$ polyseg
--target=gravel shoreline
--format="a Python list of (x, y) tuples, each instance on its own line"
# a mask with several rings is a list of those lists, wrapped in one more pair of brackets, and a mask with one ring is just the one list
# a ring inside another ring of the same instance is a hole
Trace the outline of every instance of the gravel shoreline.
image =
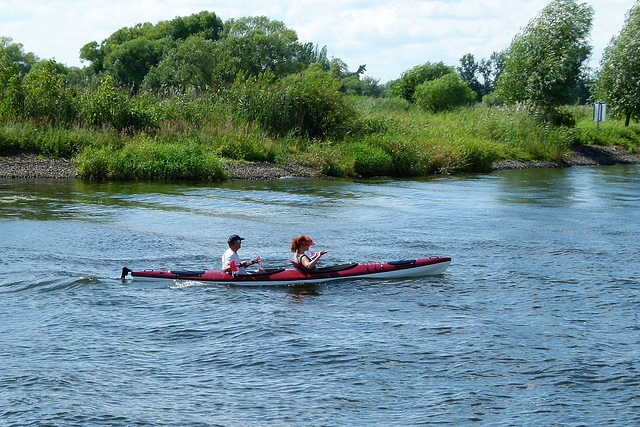
[[(539, 168), (556, 168), (572, 166), (600, 166), (620, 164), (640, 164), (640, 155), (631, 153), (621, 147), (607, 146), (581, 146), (573, 148), (562, 163), (539, 161), (528, 162), (512, 161), (508, 160), (495, 163), (493, 170), (505, 170)], [(27, 179), (65, 179), (78, 178), (75, 167), (69, 159), (59, 159), (43, 158), (33, 155), (22, 156), (0, 156), (0, 178)], [(225, 165), (225, 171), (230, 179), (239, 180), (252, 180), (275, 179), (293, 177), (320, 178), (324, 176), (317, 170), (308, 166), (292, 164), (278, 165), (267, 163), (258, 163), (242, 162)]]

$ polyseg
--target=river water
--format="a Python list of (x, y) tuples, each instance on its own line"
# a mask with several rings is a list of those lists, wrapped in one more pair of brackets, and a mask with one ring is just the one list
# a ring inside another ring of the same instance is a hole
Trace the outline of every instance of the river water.
[[(102, 426), (400, 425), (640, 425), (640, 166), (618, 166), (499, 172), (487, 175), (409, 180), (287, 180), (209, 184), (116, 184), (75, 181), (0, 180), (0, 426)], [(444, 275), (397, 281), (355, 280), (312, 286), (248, 288), (190, 283), (121, 282), (121, 268), (217, 269), (229, 233), (246, 237), (239, 254), (245, 258), (260, 256), (266, 267), (286, 266), (290, 238), (307, 233), (327, 252), (322, 264), (449, 255), (454, 260)]]

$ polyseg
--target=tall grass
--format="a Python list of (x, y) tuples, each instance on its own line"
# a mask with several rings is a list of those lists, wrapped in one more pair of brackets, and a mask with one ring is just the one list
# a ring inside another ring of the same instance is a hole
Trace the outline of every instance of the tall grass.
[(147, 137), (135, 138), (121, 149), (117, 149), (111, 146), (86, 148), (76, 159), (79, 165), (78, 171), (80, 175), (91, 179), (108, 180), (114, 179), (121, 180), (151, 180), (155, 181), (180, 180), (219, 180), (225, 177), (221, 162), (216, 156), (199, 145), (193, 144), (169, 143), (159, 142)]
[(207, 94), (195, 91), (143, 93), (133, 96), (108, 80), (79, 94), (78, 115), (75, 121), (50, 120), (46, 117), (31, 117), (17, 114), (0, 118), (0, 154), (33, 153), (53, 157), (73, 158), (81, 176), (92, 179), (125, 180), (224, 180), (223, 164), (228, 161), (272, 162), (276, 163), (299, 162), (313, 166), (330, 176), (421, 176), (438, 173), (490, 172), (495, 161), (504, 159), (560, 161), (573, 144), (621, 145), (634, 152), (640, 151), (640, 124), (627, 127), (613, 118), (596, 129), (589, 109), (575, 106), (564, 111), (576, 123), (575, 127), (552, 126), (541, 122), (526, 112), (508, 107), (484, 107), (480, 105), (439, 113), (426, 112), (402, 100), (391, 98), (348, 97), (337, 93), (336, 87), (329, 87), (325, 76), (312, 74), (274, 83), (269, 81), (239, 80), (231, 87)]

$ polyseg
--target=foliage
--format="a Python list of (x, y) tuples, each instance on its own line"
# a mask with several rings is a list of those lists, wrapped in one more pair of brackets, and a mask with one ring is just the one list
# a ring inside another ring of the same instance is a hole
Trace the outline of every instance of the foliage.
[(482, 99), (483, 91), (482, 85), (478, 79), (479, 71), (479, 64), (476, 62), (473, 54), (467, 53), (460, 60), (461, 65), (456, 69), (459, 76), (469, 87), (472, 90), (476, 93), (479, 101)]
[(158, 64), (162, 57), (164, 48), (162, 47), (164, 39), (160, 41), (151, 41), (143, 37), (140, 37), (135, 39), (127, 41), (115, 47), (104, 59), (103, 65), (108, 74), (114, 76), (122, 83), (133, 87), (134, 91), (138, 89), (147, 74), (151, 68)]
[(631, 118), (640, 119), (640, 70), (640, 21), (640, 2), (636, 1), (633, 7), (628, 11), (624, 25), (619, 34), (611, 40), (603, 55), (597, 86), (597, 93), (600, 100), (607, 102), (612, 113), (625, 117), (625, 125), (628, 126)]
[(175, 40), (185, 40), (191, 36), (196, 35), (208, 40), (214, 41), (219, 39), (223, 26), (222, 21), (215, 13), (207, 11), (202, 11), (186, 17), (177, 17), (169, 21), (160, 21), (153, 31), (157, 34), (151, 38), (160, 39), (168, 36)]
[(595, 94), (595, 87), (597, 80), (595, 72), (591, 69), (586, 67), (582, 69), (581, 74), (578, 79), (577, 88), (577, 96), (576, 103), (580, 105), (585, 105), (589, 103), (593, 103)]
[(45, 120), (54, 123), (58, 122), (69, 123), (76, 115), (75, 109), (77, 104), (74, 102), (75, 94), (73, 88), (65, 84), (64, 76), (58, 72), (55, 61), (49, 60), (42, 68), (30, 72), (24, 79), (23, 85), (24, 89), (24, 112), (26, 116)]
[[(196, 179), (200, 180), (221, 179), (223, 175), (216, 166), (226, 159), (287, 163), (292, 161), (310, 164), (333, 176), (422, 176), (434, 173), (483, 172), (492, 170), (493, 162), (502, 159), (560, 161), (573, 144), (615, 143), (637, 152), (640, 148), (640, 128), (611, 121), (602, 124), (597, 132), (588, 110), (576, 107), (564, 110), (564, 114), (577, 121), (576, 128), (546, 126), (525, 111), (509, 107), (496, 108), (468, 107), (433, 114), (414, 107), (399, 107), (396, 102), (400, 99), (348, 98), (338, 90), (338, 84), (334, 78), (334, 91), (353, 107), (355, 116), (344, 124), (347, 130), (340, 135), (310, 138), (298, 129), (281, 136), (271, 136), (236, 113), (226, 99), (203, 97), (195, 92), (187, 92), (155, 101), (137, 95), (130, 98), (137, 108), (157, 116), (157, 127), (119, 130), (107, 125), (62, 127), (33, 120), (3, 120), (0, 129), (0, 149), (2, 153), (29, 152), (51, 156), (73, 157), (83, 177), (98, 179), (141, 180)], [(105, 85), (89, 90), (116, 98), (128, 95), (115, 86)], [(277, 81), (265, 78), (263, 88), (266, 94), (277, 93), (289, 94), (284, 85), (276, 88)], [(237, 82), (247, 94), (258, 87), (254, 79), (246, 86)], [(228, 101), (247, 101), (230, 97)]]
[(225, 95), (228, 101), (233, 103), (237, 115), (245, 120), (254, 122), (270, 135), (281, 136), (294, 132), (312, 138), (340, 135), (346, 130), (355, 113), (344, 94), (340, 92), (340, 82), (325, 71), (309, 70), (276, 81), (274, 76), (268, 73), (262, 74), (256, 79), (239, 79)]
[[(453, 68), (440, 63), (416, 66), (388, 85), (391, 96), (385, 97), (378, 80), (363, 76), (365, 65), (352, 73), (340, 58), (327, 58), (326, 48), (298, 43), (296, 34), (281, 23), (261, 17), (230, 20), (224, 26), (214, 14), (206, 12), (188, 17), (120, 29), (102, 42), (84, 45), (83, 58), (93, 61), (90, 67), (80, 71), (49, 60), (32, 63), (28, 74), (21, 74), (15, 57), (0, 47), (0, 150), (2, 154), (27, 152), (51, 156), (72, 157), (85, 178), (127, 180), (224, 179), (223, 162), (247, 161), (309, 164), (332, 176), (422, 176), (434, 173), (488, 172), (500, 159), (561, 161), (573, 144), (614, 143), (640, 151), (640, 128), (609, 121), (598, 131), (585, 108), (559, 107), (554, 103), (569, 99), (547, 90), (575, 90), (574, 66), (589, 48), (584, 42), (584, 30), (590, 28), (591, 9), (569, 0), (555, 0), (515, 39), (507, 55), (495, 53), (477, 63), (471, 53), (463, 56), (457, 75)], [(497, 78), (502, 86), (514, 77), (502, 72), (510, 60), (510, 73), (521, 70), (514, 65), (519, 54), (533, 71), (523, 68), (525, 98), (517, 101), (536, 107), (535, 115), (507, 104), (506, 87), (492, 93)], [(578, 80), (586, 94), (592, 78), (585, 72)], [(468, 85), (477, 87), (484, 104), (468, 106), (476, 97)], [(21, 45), (12, 45), (13, 52), (22, 53)], [(559, 60), (558, 51), (567, 55)]]
[(263, 16), (260, 17), (248, 17), (237, 19), (231, 19), (225, 22), (223, 35), (219, 45), (230, 57), (235, 59), (237, 71), (245, 72), (252, 76), (256, 76), (264, 72), (269, 72), (278, 77), (301, 71), (306, 67), (297, 60), (302, 47), (297, 41), (297, 35), (294, 30), (288, 29), (281, 21), (272, 21)]
[(148, 89), (159, 89), (163, 87), (173, 87), (182, 89), (193, 88), (203, 91), (215, 84), (216, 80), (221, 81), (229, 80), (234, 75), (220, 68), (220, 64), (229, 63), (231, 58), (220, 58), (224, 52), (215, 42), (199, 35), (195, 35), (188, 38), (164, 55), (157, 65), (152, 67), (143, 78), (144, 82), (143, 86)]
[(114, 143), (114, 135), (106, 135), (90, 129), (76, 127), (70, 128), (38, 123), (32, 120), (23, 121), (5, 122), (0, 128), (0, 154), (33, 153), (51, 157), (71, 158), (80, 152), (87, 145), (104, 143), (106, 136), (108, 143)]
[(20, 43), (13, 43), (11, 38), (3, 36), (0, 36), (0, 54), (5, 53), (8, 62), (15, 64), (18, 73), (24, 75), (28, 73), (33, 65), (38, 62), (39, 58), (32, 52), (25, 53), (23, 45)]
[(456, 70), (461, 79), (468, 84), (469, 88), (477, 94), (477, 101), (481, 101), (485, 95), (492, 93), (495, 89), (495, 85), (496, 81), (502, 72), (504, 65), (503, 54), (497, 52), (493, 52), (489, 59), (482, 58), (480, 62), (476, 61), (474, 55), (470, 53), (464, 55), (460, 60), (460, 65)]
[(24, 95), (22, 86), (20, 84), (19, 74), (17, 65), (10, 59), (8, 54), (4, 50), (0, 50), (0, 118), (8, 118), (17, 117), (22, 114), (24, 103)]
[(79, 116), (82, 121), (92, 126), (111, 126), (118, 130), (151, 128), (157, 126), (157, 115), (154, 109), (154, 100), (145, 95), (130, 97), (121, 89), (117, 87), (114, 80), (111, 76), (107, 76), (99, 87), (88, 90), (83, 93), (80, 100), (81, 106)]
[(482, 104), (487, 107), (500, 107), (506, 105), (507, 103), (503, 97), (498, 93), (494, 91), (483, 96), (482, 99)]
[(416, 87), (414, 95), (416, 104), (426, 110), (436, 113), (442, 111), (451, 110), (457, 107), (474, 104), (476, 97), (476, 93), (471, 90), (456, 74), (447, 74), (437, 79), (426, 82)]
[(525, 103), (530, 109), (550, 109), (560, 105), (570, 103), (575, 100), (577, 84), (583, 62), (587, 59), (591, 51), (588, 40), (592, 24), (593, 8), (585, 4), (577, 4), (575, 0), (553, 0), (515, 37), (506, 54), (505, 68), (498, 81), (497, 89), (502, 97), (511, 102)]
[(158, 143), (145, 137), (134, 140), (120, 149), (108, 146), (95, 148), (89, 147), (78, 156), (77, 161), (79, 165), (78, 172), (81, 176), (98, 180), (154, 180), (158, 181), (175, 180), (218, 180), (224, 178), (224, 171), (220, 162), (216, 156), (199, 146), (191, 144), (169, 143)]
[(585, 117), (581, 118), (576, 124), (575, 141), (575, 145), (593, 145), (616, 146), (623, 147), (632, 152), (640, 155), (640, 127), (637, 123), (628, 125), (623, 121), (612, 120), (602, 123), (597, 127), (593, 125), (592, 113), (592, 109), (588, 108), (585, 112)]
[(428, 81), (434, 80), (447, 74), (451, 74), (455, 72), (453, 66), (446, 66), (443, 62), (433, 63), (428, 62), (422, 65), (417, 66), (403, 73), (401, 77), (390, 84), (390, 96), (400, 97), (406, 99), (409, 103), (414, 103), (414, 93), (417, 86)]
[(139, 75), (145, 70), (147, 71), (153, 66), (157, 64), (162, 56), (173, 44), (186, 39), (192, 35), (198, 35), (209, 40), (217, 40), (222, 29), (222, 22), (213, 12), (203, 11), (186, 17), (178, 17), (169, 21), (161, 21), (155, 25), (148, 23), (140, 23), (131, 28), (125, 27), (118, 30), (99, 44), (94, 41), (85, 44), (80, 51), (80, 58), (91, 62), (90, 67), (93, 73), (97, 75), (106, 70), (116, 74), (124, 82), (141, 82), (144, 77)]
[(384, 86), (379, 85), (379, 79), (375, 79), (371, 77), (366, 76), (361, 79), (357, 73), (353, 73), (353, 74), (340, 80), (342, 85), (341, 90), (347, 94), (351, 95), (368, 96), (366, 97), (382, 98), (385, 94), (385, 90)]
[(262, 73), (268, 72), (279, 78), (300, 72), (317, 62), (325, 70), (330, 70), (325, 48), (319, 49), (311, 43), (303, 44), (298, 42), (297, 34), (279, 21), (272, 21), (263, 16), (230, 19), (223, 24), (214, 13), (202, 12), (185, 18), (178, 17), (170, 21), (162, 21), (155, 25), (149, 23), (139, 24), (131, 28), (121, 28), (99, 44), (94, 41), (82, 46), (80, 57), (91, 62), (89, 68), (94, 75), (99, 76), (105, 73), (116, 78), (119, 84), (130, 86), (135, 93), (141, 86), (146, 90), (160, 90), (168, 86), (184, 90), (193, 87), (203, 91), (212, 86), (220, 87), (233, 82), (238, 75), (256, 77)]
[(504, 71), (505, 61), (505, 52), (499, 52), (493, 51), (489, 58), (490, 59), (482, 59), (479, 65), (479, 72), (482, 77), (483, 83), (483, 95), (491, 93), (495, 90), (497, 82)]

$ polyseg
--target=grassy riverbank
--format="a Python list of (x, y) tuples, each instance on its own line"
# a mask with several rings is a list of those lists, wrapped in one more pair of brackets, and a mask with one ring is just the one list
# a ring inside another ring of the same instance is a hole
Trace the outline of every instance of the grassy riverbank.
[(556, 127), (543, 124), (527, 113), (510, 108), (471, 107), (438, 114), (426, 113), (398, 99), (348, 98), (353, 117), (339, 134), (309, 138), (290, 132), (281, 137), (265, 131), (253, 121), (238, 118), (228, 108), (197, 99), (159, 104), (153, 112), (157, 118), (154, 126), (135, 129), (116, 129), (112, 127), (64, 126), (30, 120), (5, 121), (0, 126), (0, 155), (27, 153), (72, 159), (80, 177), (115, 180), (220, 180), (229, 176), (230, 166), (245, 161), (280, 165), (304, 165), (328, 176), (422, 176), (439, 173), (483, 172), (492, 170), (496, 163), (504, 160), (522, 162), (538, 161), (562, 163), (573, 146), (592, 145), (619, 145), (634, 153), (640, 153), (640, 127), (637, 123), (627, 128), (615, 120), (601, 123), (598, 130), (588, 107), (574, 107), (568, 110), (577, 124), (572, 127)]

